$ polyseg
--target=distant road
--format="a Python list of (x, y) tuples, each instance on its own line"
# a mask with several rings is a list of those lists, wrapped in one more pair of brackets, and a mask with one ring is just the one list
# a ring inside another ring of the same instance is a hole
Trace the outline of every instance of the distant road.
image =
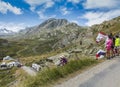
[(54, 87), (120, 87), (120, 58), (113, 58), (115, 59), (107, 60), (104, 62), (94, 67), (93, 68), (86, 71), (81, 74), (80, 74), (77, 76), (67, 81), (57, 85)]
[(22, 65), (22, 69), (27, 73), (32, 76), (35, 76), (36, 74), (36, 73), (31, 67), (23, 66)]

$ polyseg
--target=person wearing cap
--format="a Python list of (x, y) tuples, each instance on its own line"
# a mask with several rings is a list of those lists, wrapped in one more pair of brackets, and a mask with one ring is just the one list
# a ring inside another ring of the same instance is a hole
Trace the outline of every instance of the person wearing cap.
[(62, 66), (66, 64), (67, 64), (67, 60), (63, 54), (61, 57), (60, 55), (61, 60), (60, 61)]

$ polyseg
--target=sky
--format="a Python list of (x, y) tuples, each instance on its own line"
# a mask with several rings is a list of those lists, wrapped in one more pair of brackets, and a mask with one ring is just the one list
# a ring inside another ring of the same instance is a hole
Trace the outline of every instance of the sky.
[(20, 29), (24, 29), (27, 27), (29, 27), (37, 25), (41, 23), (50, 18), (63, 19), (63, 18), (66, 19), (71, 22), (74, 22), (81, 26), (91, 26), (95, 24), (99, 24), (103, 22), (119, 16), (120, 16), (120, 1), (118, 0), (0, 0), (0, 29), (3, 28), (14, 31), (19, 31)]

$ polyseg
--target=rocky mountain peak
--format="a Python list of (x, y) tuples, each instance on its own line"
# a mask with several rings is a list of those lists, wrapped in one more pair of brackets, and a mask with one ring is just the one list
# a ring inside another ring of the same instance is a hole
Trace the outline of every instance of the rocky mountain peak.
[(66, 19), (59, 19), (51, 18), (45, 21), (37, 27), (41, 28), (50, 29), (51, 29), (59, 27), (65, 25), (69, 23)]

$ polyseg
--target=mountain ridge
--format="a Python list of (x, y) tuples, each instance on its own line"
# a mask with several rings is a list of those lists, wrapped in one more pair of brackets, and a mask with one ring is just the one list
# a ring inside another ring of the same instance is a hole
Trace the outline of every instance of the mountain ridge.
[[(49, 19), (40, 24), (36, 26), (30, 27), (23, 30), (19, 31), (15, 38), (28, 39), (40, 38), (45, 39), (51, 37), (57, 37), (55, 36), (60, 34), (58, 33), (62, 34), (65, 33), (69, 31), (70, 31), (74, 30), (69, 27), (71, 27), (75, 29), (78, 28), (76, 29), (81, 28), (83, 27), (81, 27), (75, 23), (71, 23), (69, 22), (65, 19), (58, 19), (52, 18), (50, 19)], [(73, 26), (75, 27), (72, 27)]]
[(14, 33), (14, 32), (5, 28), (1, 28), (0, 31), (0, 35), (10, 35)]

